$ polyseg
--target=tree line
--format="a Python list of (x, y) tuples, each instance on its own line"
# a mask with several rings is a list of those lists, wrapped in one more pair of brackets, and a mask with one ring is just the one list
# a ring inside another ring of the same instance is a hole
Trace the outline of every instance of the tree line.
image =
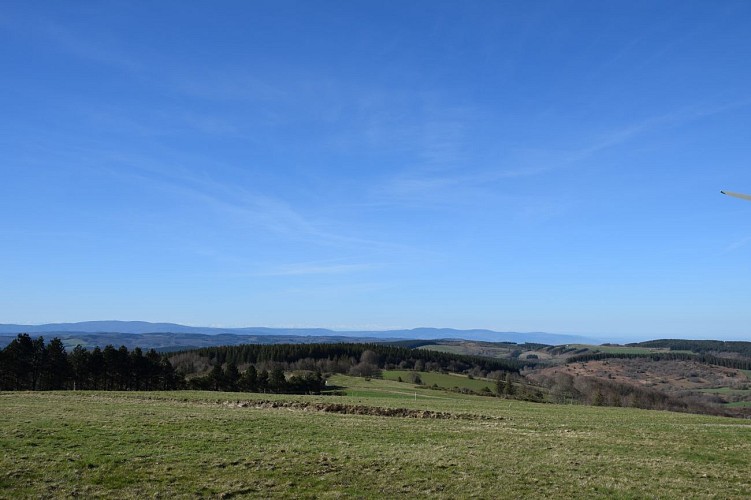
[(252, 344), (205, 348), (164, 355), (152, 349), (146, 352), (137, 347), (129, 351), (125, 346), (117, 348), (110, 344), (103, 348), (96, 347), (90, 350), (77, 346), (68, 354), (60, 338), (54, 338), (47, 344), (42, 336), (34, 338), (24, 332), (0, 351), (0, 390), (162, 390), (187, 389), (284, 393), (319, 393), (325, 386), (324, 374), (339, 373), (368, 377), (379, 377), (382, 369), (403, 369), (419, 371), (445, 371), (485, 377), (489, 373), (518, 373), (523, 364), (516, 360), (485, 358), (383, 344), (282, 344), (266, 345)]
[(259, 372), (254, 365), (249, 364), (242, 374), (235, 363), (228, 363), (224, 368), (219, 364), (215, 364), (208, 374), (198, 377), (193, 377), (188, 382), (190, 389), (236, 392), (289, 393), (296, 394), (318, 394), (327, 386), (321, 371), (313, 371), (302, 374), (294, 374), (287, 379), (284, 369), (278, 365), (271, 370), (263, 369)]
[(250, 344), (231, 346), (208, 347), (171, 354), (170, 359), (174, 365), (186, 374), (199, 373), (216, 365), (233, 364), (239, 366), (250, 364), (271, 369), (277, 365), (288, 371), (297, 370), (320, 371), (326, 373), (345, 373), (364, 376), (376, 376), (380, 369), (402, 369), (422, 371), (446, 371), (456, 373), (486, 373), (497, 371), (518, 373), (526, 363), (511, 359), (499, 359), (461, 355), (424, 349), (412, 349), (397, 345), (366, 343), (338, 343), (334, 344), (276, 344), (270, 345)]
[(152, 349), (145, 353), (137, 347), (130, 351), (123, 345), (118, 349), (109, 344), (103, 349), (97, 347), (89, 351), (79, 345), (68, 354), (60, 338), (54, 338), (47, 344), (42, 336), (34, 338), (23, 332), (0, 352), (0, 390), (55, 390), (74, 389), (113, 390), (170, 390), (185, 387), (184, 377), (176, 372), (167, 358)]
[(60, 339), (56, 337), (47, 344), (42, 336), (34, 338), (25, 333), (19, 335), (10, 344), (0, 351), (0, 390), (133, 390), (137, 391), (185, 389), (282, 393), (319, 393), (326, 385), (321, 371), (295, 374), (288, 378), (280, 365), (270, 370), (257, 371), (254, 365), (248, 365), (242, 375), (234, 363), (216, 363), (206, 375), (186, 379), (184, 374), (174, 369), (168, 357), (151, 349), (145, 353), (139, 346), (130, 351), (124, 346), (117, 348), (108, 344), (103, 350), (98, 346), (89, 351), (78, 344), (69, 354)]
[(751, 358), (737, 358), (723, 357), (707, 354), (697, 354), (682, 352), (646, 353), (615, 353), (595, 352), (576, 355), (567, 358), (566, 363), (572, 363), (594, 361), (609, 359), (650, 359), (654, 361), (668, 360), (691, 361), (734, 369), (751, 370)]
[(681, 350), (699, 353), (707, 353), (732, 352), (751, 358), (751, 342), (745, 341), (696, 340), (672, 339), (662, 339), (630, 344), (627, 345), (632, 346), (654, 348), (666, 348), (675, 351)]

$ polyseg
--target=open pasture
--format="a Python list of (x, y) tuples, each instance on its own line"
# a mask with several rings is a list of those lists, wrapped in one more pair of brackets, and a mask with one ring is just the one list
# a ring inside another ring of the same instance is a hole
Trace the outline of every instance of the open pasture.
[[(606, 345), (574, 344), (571, 344), (566, 347), (578, 350), (587, 349), (593, 352), (599, 352), (611, 354), (635, 354), (639, 355), (644, 354), (651, 354), (672, 352), (668, 349), (662, 348), (650, 348), (634, 346)], [(682, 352), (689, 352), (687, 351), (679, 351)]]
[[(353, 377), (339, 374), (335, 374), (329, 377), (328, 382), (338, 391), (358, 402), (390, 406), (403, 404), (402, 401), (421, 400), (428, 399), (434, 401), (440, 400), (449, 401), (450, 407), (455, 408), (468, 401), (471, 408), (472, 402), (477, 400), (476, 396), (458, 393), (448, 393), (442, 390), (435, 390), (426, 385), (419, 385), (409, 382), (409, 371), (383, 371), (383, 379)], [(466, 377), (444, 375), (460, 382), (474, 382)], [(403, 373), (403, 382), (398, 381), (398, 373)], [(428, 372), (419, 372), (421, 377)], [(441, 376), (441, 374), (431, 374)], [(482, 386), (492, 384), (487, 383)]]
[[(422, 390), (416, 397), (413, 385), (402, 384), (402, 396), (376, 390), (353, 396), (277, 396), (241, 393), (186, 392), (156, 393), (51, 392), (43, 393), (0, 393), (0, 496), (7, 498), (49, 496), (160, 497), (231, 496), (272, 497), (495, 497), (698, 497), (747, 498), (751, 493), (751, 421), (621, 408), (547, 405)], [(406, 408), (443, 412), (455, 418), (412, 418), (316, 411), (314, 406), (293, 408), (254, 407), (257, 400), (309, 404), (328, 402), (351, 407)], [(398, 391), (397, 382), (381, 381), (380, 389)]]
[[(425, 386), (436, 386), (442, 388), (450, 389), (455, 388), (459, 389), (463, 388), (479, 392), (486, 389), (493, 390), (496, 385), (496, 381), (485, 379), (470, 378), (464, 375), (433, 372), (419, 372), (420, 379)], [(410, 378), (414, 372), (403, 370), (385, 370), (383, 373), (383, 379), (398, 381), (400, 379), (405, 382), (410, 382)]]

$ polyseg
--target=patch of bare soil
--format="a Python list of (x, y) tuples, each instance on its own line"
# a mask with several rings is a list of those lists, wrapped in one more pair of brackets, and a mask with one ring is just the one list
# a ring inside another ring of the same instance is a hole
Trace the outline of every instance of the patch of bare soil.
[(495, 417), (474, 414), (442, 412), (436, 411), (401, 408), (389, 408), (361, 405), (334, 403), (312, 402), (286, 401), (254, 400), (250, 401), (224, 401), (223, 406), (241, 408), (274, 409), (278, 408), (295, 410), (358, 415), (367, 415), (387, 417), (394, 417), (428, 419), (450, 419), (473, 420), (504, 420), (504, 417)]

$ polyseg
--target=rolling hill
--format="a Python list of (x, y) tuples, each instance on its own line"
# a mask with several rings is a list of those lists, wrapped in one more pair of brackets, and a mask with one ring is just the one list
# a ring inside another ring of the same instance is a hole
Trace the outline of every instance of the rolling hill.
[(74, 323), (58, 323), (35, 325), (0, 324), (0, 346), (6, 345), (18, 334), (42, 335), (48, 338), (59, 337), (66, 346), (74, 346), (79, 343), (85, 347), (102, 346), (108, 344), (147, 348), (171, 349), (252, 343), (303, 343), (377, 341), (390, 341), (402, 339), (458, 339), (497, 342), (512, 342), (519, 343), (530, 342), (554, 345), (573, 343), (596, 343), (596, 339), (580, 336), (533, 332), (499, 332), (481, 329), (463, 330), (444, 328), (423, 328), (377, 331), (370, 330), (358, 331), (341, 331), (319, 328), (278, 328), (256, 327), (230, 328), (199, 327), (168, 323), (154, 323), (138, 321), (89, 321)]

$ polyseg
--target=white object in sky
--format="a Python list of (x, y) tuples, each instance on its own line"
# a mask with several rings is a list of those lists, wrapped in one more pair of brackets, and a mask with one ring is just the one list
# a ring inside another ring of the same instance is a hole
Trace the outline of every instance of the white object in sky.
[(751, 195), (748, 195), (734, 192), (726, 191), (721, 191), (721, 193), (727, 195), (747, 200), (751, 201)]

